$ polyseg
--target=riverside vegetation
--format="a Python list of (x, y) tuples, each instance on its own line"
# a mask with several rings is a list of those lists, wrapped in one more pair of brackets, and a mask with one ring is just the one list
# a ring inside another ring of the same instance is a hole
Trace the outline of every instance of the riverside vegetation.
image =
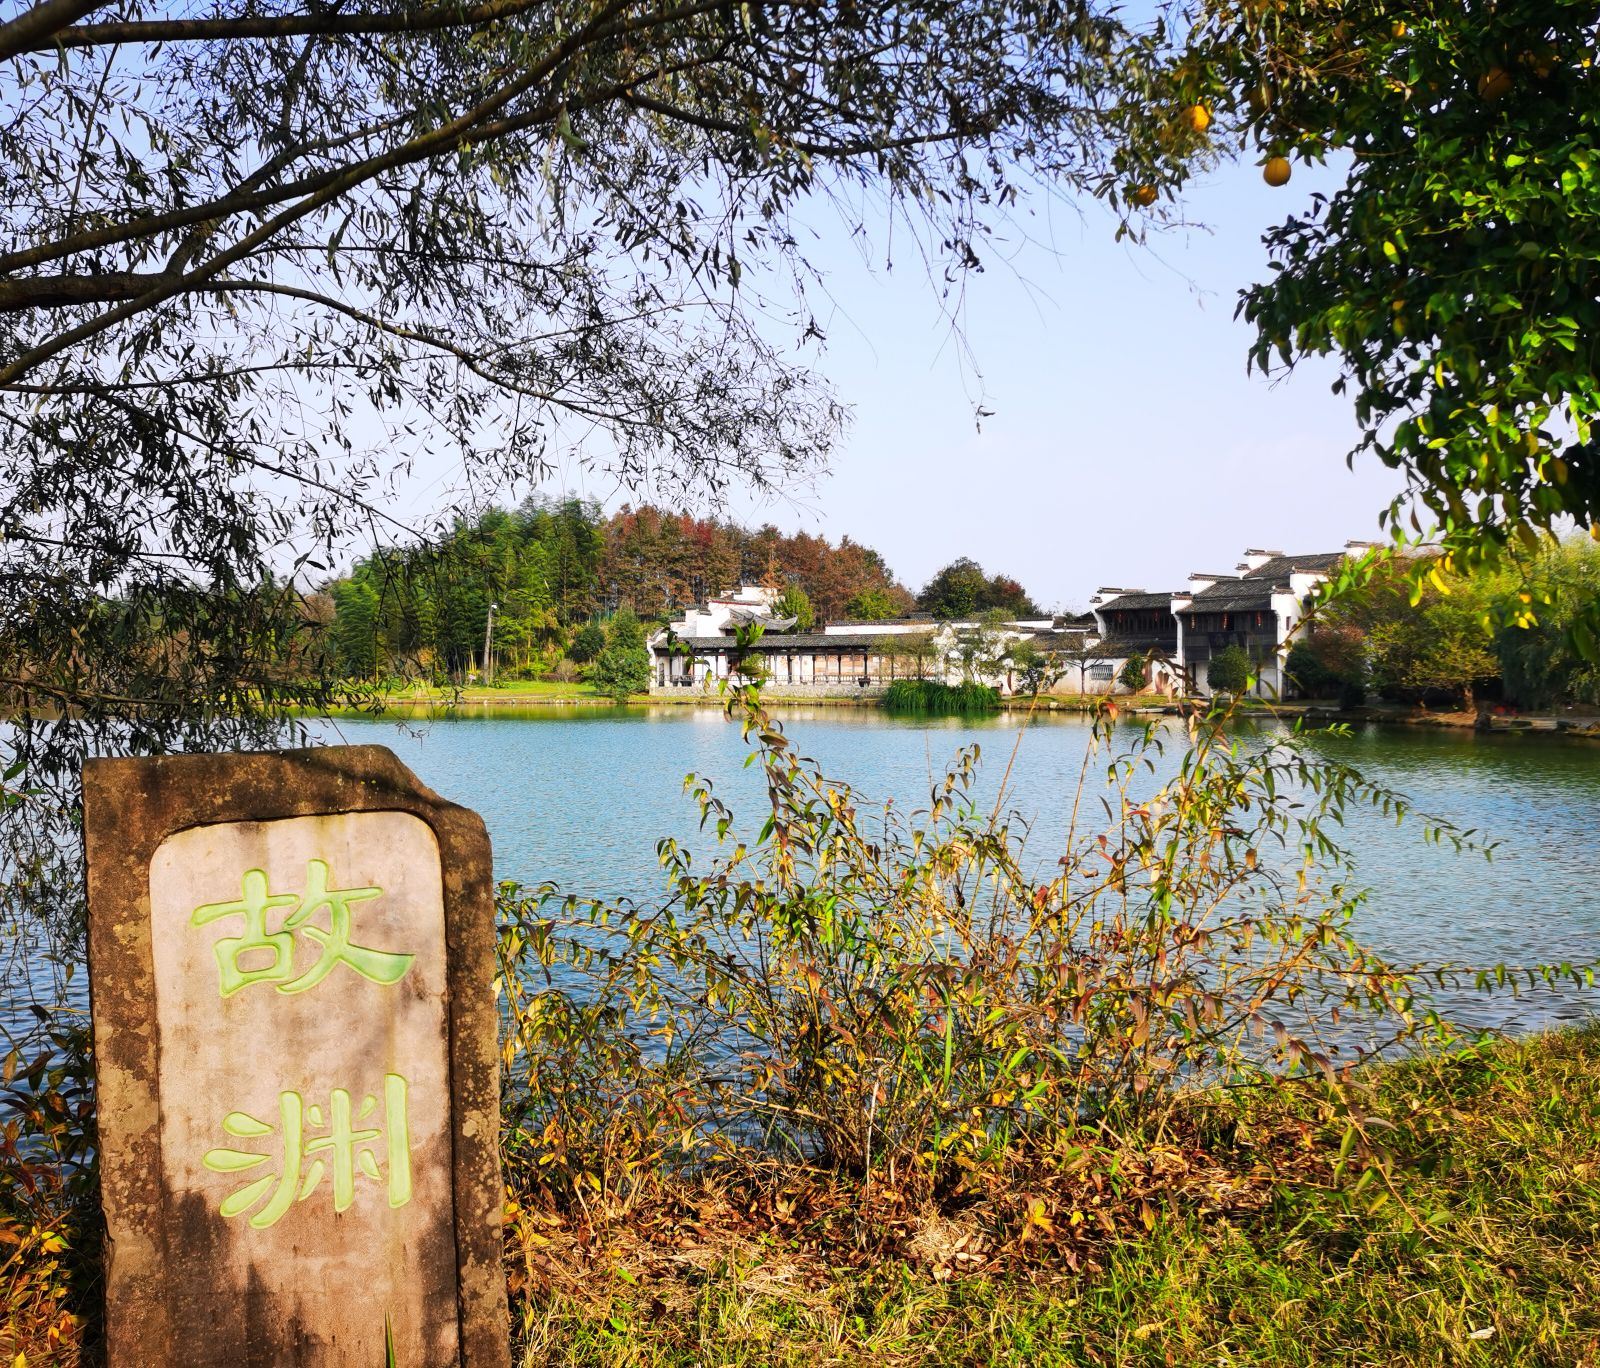
[[(1173, 1361), (1259, 1326), (1254, 1361), (1314, 1360), (1344, 1335), (1422, 1361), (1514, 1341), (1536, 1358), (1565, 1362), (1600, 1326), (1564, 1289), (1595, 1286), (1600, 1267), (1582, 1224), (1599, 1199), (1594, 1083), (1565, 1098), (1547, 1089), (1594, 1057), (1594, 1034), (1514, 1047), (1460, 1040), (1426, 1007), (1425, 985), (1472, 970), (1385, 964), (1352, 934), (1359, 903), (1336, 832), (1354, 803), (1413, 818), (1404, 799), (1285, 741), (1239, 741), (1220, 712), (1120, 745), (1102, 711), (1061, 858), (1041, 860), (1003, 807), (973, 804), (976, 750), (961, 753), (915, 814), (873, 807), (796, 755), (784, 731), (750, 697), (736, 703), (770, 800), (754, 838), (704, 780), (687, 783), (718, 853), (707, 866), (672, 839), (658, 847), (671, 897), (662, 905), (586, 903), (549, 888), (507, 898), (502, 953), (512, 1009), (506, 1142), (515, 1218), (507, 1245), (525, 1361), (753, 1362), (893, 1356), (930, 1361)], [(1509, 1228), (1484, 1231), (1500, 1146), (1550, 1113), (1572, 1148), (1527, 1159), (1525, 1199), (1499, 1209)], [(1155, 756), (1174, 740), (1185, 748), (1175, 779), (1147, 783)], [(1416, 1311), (1391, 1317), (1383, 1289), (1417, 1277)], [(530, 989), (556, 963), (586, 975), (581, 990)], [(1473, 834), (1422, 818), (1425, 836), (1471, 849)], [(1507, 1252), (1504, 1269), (1467, 1252), (1477, 1238)], [(1560, 965), (1533, 973), (1592, 982), (1590, 966)], [(1374, 1066), (1376, 1051), (1404, 1044), (1412, 1062)], [(1548, 1250), (1514, 1228), (1524, 1222), (1560, 1236)]]
[[(21, 115), (0, 156), (18, 187), (4, 301), (1, 669), (13, 717), (1, 790), (8, 919), (57, 918), (68, 972), (78, 894), (76, 771), (84, 753), (277, 744), (287, 703), (320, 708), (343, 695), (336, 677), (281, 668), (304, 624), (296, 578), (330, 567), (351, 535), (388, 523), (389, 478), (424, 450), (460, 462), (470, 488), (514, 485), (559, 468), (561, 424), (580, 420), (617, 479), (699, 491), (804, 478), (834, 448), (843, 409), (807, 365), (817, 322), (795, 306), (796, 356), (770, 340), (771, 286), (812, 276), (789, 212), (819, 193), (870, 237), (854, 205), (884, 206), (959, 281), (1028, 189), (1108, 201), (1137, 236), (1198, 169), (1253, 147), (1279, 186), (1297, 158), (1350, 152), (1348, 183), (1266, 236), (1280, 271), (1243, 301), (1261, 362), (1336, 353), (1369, 448), (1400, 472), (1463, 569), (1504, 562), (1543, 528), (1600, 518), (1595, 452), (1596, 34), (1591, 0), (1507, 0), (1490, 8), (1324, 0), (1179, 5), (1171, 29), (1129, 30), (1112, 8), (959, 1), (905, 18), (898, 4), (589, 10), (560, 1), (431, 12), (287, 7), (274, 39), (250, 15), (119, 20), (37, 3), (6, 26), (0, 54)], [(1189, 1359), (1593, 1362), (1595, 1358), (1595, 1033), (1480, 1047), (1442, 1039), (1411, 997), (1416, 977), (1363, 958), (1340, 920), (1350, 895), (1313, 892), (1335, 828), (1325, 801), (1382, 797), (1235, 752), (1206, 733), (1166, 802), (1118, 791), (1035, 884), (1001, 818), (962, 807), (962, 766), (922, 818), (870, 820), (854, 797), (790, 762), (780, 732), (751, 719), (774, 803), (748, 848), (708, 792), (709, 830), (733, 842), (705, 876), (662, 848), (678, 898), (636, 930), (609, 911), (507, 890), (509, 1266), (526, 1360)], [(92, 1358), (97, 1247), (89, 1061), (71, 1021), (46, 1014), (37, 1041), (5, 1062), (0, 1198), (7, 1351), (17, 1363)], [(1315, 999), (1396, 1019), (1417, 1060), (1368, 1072), (1316, 1048), (1293, 1024)], [(598, 999), (518, 989), (558, 954), (592, 969)], [(1035, 975), (1033, 929), (1052, 919), (1086, 939)], [(1580, 611), (1548, 640), (1593, 663), (1596, 619)]]
[[(1460, 1040), (1427, 1007), (1425, 987), (1469, 969), (1388, 964), (1362, 947), (1351, 922), (1361, 904), (1337, 832), (1354, 803), (1415, 819), (1404, 799), (1284, 739), (1248, 738), (1221, 712), (1142, 729), (1128, 743), (1100, 713), (1064, 846), (973, 800), (977, 748), (959, 753), (918, 812), (874, 806), (803, 759), (752, 688), (727, 701), (765, 778), (767, 802), (752, 830), (703, 779), (687, 780), (702, 836), (659, 843), (666, 896), (640, 904), (593, 902), (554, 887), (500, 890), (507, 1272), (522, 1363), (848, 1361), (869, 1355), (929, 1361), (1172, 1361), (1224, 1352), (1243, 1362), (1307, 1361), (1350, 1341), (1367, 1357), (1572, 1362), (1600, 1346), (1600, 1261), (1587, 1234), (1600, 1207), (1600, 1038), (1593, 1031), (1510, 1044)], [(23, 1363), (93, 1363), (97, 1304), (92, 1105), (82, 1033), (55, 1020), (36, 1059), (8, 1059), (0, 1172), (0, 1267), (9, 1289), (4, 1348)], [(1473, 834), (1420, 817), (1425, 836), (1473, 850)], [(1175, 778), (1156, 784), (1152, 762), (1172, 743), (1184, 748)], [(1591, 982), (1590, 966), (1561, 964), (1529, 972)], [(1399, 1045), (1409, 1062), (1375, 1064), (1377, 1051)]]
[[(391, 13), (288, 5), (278, 39), (250, 33), (251, 16), (83, 22), (79, 6), (29, 5), (0, 45), (23, 115), (2, 156), (22, 194), (5, 275), (2, 655), (16, 733), (5, 741), (6, 913), (60, 918), (63, 974), (71, 971), (77, 765), (84, 753), (276, 744), (285, 704), (326, 707), (339, 680), (281, 668), (302, 633), (301, 590), (278, 573), (324, 573), (351, 534), (386, 516), (387, 478), (424, 450), (460, 460), (470, 486), (510, 485), (555, 468), (559, 422), (581, 415), (618, 477), (702, 490), (804, 477), (833, 450), (843, 408), (753, 317), (771, 296), (719, 287), (811, 277), (788, 212), (818, 191), (839, 207), (888, 205), (958, 279), (1025, 189), (1107, 198), (1136, 236), (1199, 167), (1255, 146), (1278, 185), (1296, 158), (1352, 151), (1347, 185), (1266, 235), (1281, 272), (1244, 300), (1262, 362), (1336, 353), (1369, 445), (1431, 512), (1461, 571), (1495, 565), (1564, 516), (1595, 525), (1595, 183), (1595, 6), (1568, 0), (1443, 7), (1331, 0), (1179, 5), (1171, 30), (1127, 30), (1111, 7), (955, 2), (906, 25), (902, 6), (870, 3), (638, 10), (621, 30), (574, 5), (464, 6), (411, 33)], [(747, 847), (714, 794), (700, 790), (723, 856), (703, 873), (662, 845), (675, 899), (648, 915), (506, 890), (508, 1262), (527, 1362), (1026, 1358), (1595, 1362), (1595, 1032), (1499, 1045), (1453, 1042), (1419, 1005), (1416, 973), (1371, 961), (1350, 938), (1335, 842), (1339, 802), (1393, 802), (1346, 775), (1323, 780), (1280, 750), (1239, 750), (1203, 721), (1163, 802), (1138, 790), (1138, 753), (1055, 865), (1035, 875), (1003, 815), (970, 810), (964, 761), (921, 816), (877, 815), (800, 764), (776, 727), (748, 717), (774, 803)], [(93, 1357), (96, 1260), (90, 1060), (72, 1020), (44, 1011), (36, 1040), (6, 1060), (0, 1175), (6, 1352), (19, 1364)], [(1387, 1022), (1417, 1058), (1368, 1070), (1298, 1028), (1317, 1006)], [(1528, 607), (1573, 662), (1595, 661), (1595, 614), (1561, 623), (1530, 585)], [(590, 970), (589, 995), (533, 991), (555, 957)], [(1385, 655), (1420, 689), (1438, 690), (1433, 664)], [(793, 309), (804, 356), (817, 324)], [(270, 470), (271, 499), (239, 472)]]

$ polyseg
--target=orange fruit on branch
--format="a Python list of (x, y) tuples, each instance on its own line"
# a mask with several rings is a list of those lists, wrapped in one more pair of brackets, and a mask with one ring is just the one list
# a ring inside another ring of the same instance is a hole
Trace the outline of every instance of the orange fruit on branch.
[(1274, 156), (1267, 159), (1263, 167), (1263, 177), (1268, 185), (1276, 188), (1287, 184), (1291, 176), (1292, 168), (1287, 156)]
[(1509, 72), (1499, 66), (1492, 66), (1481, 75), (1477, 83), (1477, 93), (1484, 102), (1493, 102), (1498, 100), (1512, 89), (1513, 79)]

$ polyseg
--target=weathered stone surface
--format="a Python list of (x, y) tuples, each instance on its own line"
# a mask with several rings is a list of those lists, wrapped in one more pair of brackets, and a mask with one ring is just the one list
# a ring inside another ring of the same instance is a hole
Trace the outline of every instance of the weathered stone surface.
[(282, 754), (91, 762), (84, 773), (91, 912), (91, 985), (99, 1078), (103, 1192), (109, 1238), (107, 1328), (112, 1365), (382, 1365), (389, 1332), (400, 1365), (506, 1365), (509, 1355), (499, 1243), (498, 1094), (491, 882), (488, 843), (479, 819), (426, 791), (386, 749), (355, 747)]

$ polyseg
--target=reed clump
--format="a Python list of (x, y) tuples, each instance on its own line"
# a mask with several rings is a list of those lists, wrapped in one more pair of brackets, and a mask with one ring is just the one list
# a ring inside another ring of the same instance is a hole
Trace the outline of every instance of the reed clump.
[(942, 681), (915, 679), (900, 679), (891, 683), (883, 695), (882, 705), (886, 710), (897, 713), (936, 716), (963, 716), (998, 711), (1001, 700), (997, 689), (980, 683), (968, 682), (951, 685)]

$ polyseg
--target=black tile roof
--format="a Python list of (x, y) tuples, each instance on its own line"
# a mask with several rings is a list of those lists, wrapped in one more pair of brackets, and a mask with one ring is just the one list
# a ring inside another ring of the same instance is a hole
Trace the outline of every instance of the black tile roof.
[(1256, 569), (1248, 572), (1245, 578), (1283, 580), (1293, 573), (1328, 573), (1337, 568), (1346, 558), (1346, 551), (1288, 556), (1275, 556)]
[(1345, 553), (1341, 551), (1291, 556), (1277, 556), (1239, 578), (1223, 579), (1192, 595), (1192, 605), (1183, 612), (1263, 611), (1270, 609), (1272, 594), (1290, 592), (1290, 576), (1295, 573), (1332, 573), (1345, 558)]
[(730, 614), (727, 635), (732, 636), (740, 628), (758, 624), (768, 633), (784, 632), (795, 626), (798, 619), (794, 616), (781, 617), (762, 612), (757, 612), (734, 609)]
[(1158, 593), (1139, 592), (1135, 593), (1120, 594), (1100, 604), (1100, 611), (1131, 610), (1158, 608), (1170, 608), (1173, 596), (1172, 592)]
[(1287, 592), (1288, 585), (1279, 586), (1269, 583), (1248, 584), (1240, 581), (1229, 581), (1214, 585), (1195, 594), (1190, 607), (1178, 609), (1180, 613), (1202, 613), (1262, 610), (1270, 609), (1273, 591), (1281, 589)]

